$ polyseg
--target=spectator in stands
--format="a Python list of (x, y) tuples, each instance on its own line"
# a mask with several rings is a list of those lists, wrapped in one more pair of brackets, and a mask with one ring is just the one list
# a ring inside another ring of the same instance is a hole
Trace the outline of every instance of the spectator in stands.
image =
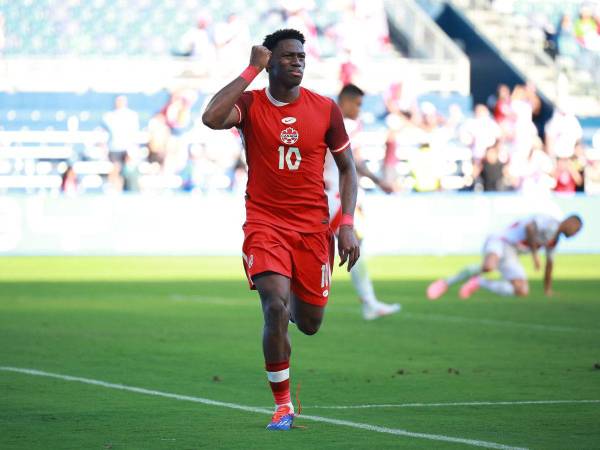
[(351, 49), (346, 49), (344, 52), (344, 59), (340, 66), (340, 82), (343, 87), (349, 84), (354, 84), (356, 76), (358, 72), (358, 66), (354, 62), (352, 58), (352, 53)]
[(214, 31), (214, 40), (217, 51), (218, 68), (228, 75), (233, 69), (237, 70), (237, 65), (241, 55), (245, 55), (246, 50), (251, 46), (250, 30), (244, 17), (234, 13), (230, 13), (225, 21), (218, 22), (215, 26)]
[(588, 70), (593, 75), (595, 80), (600, 84), (600, 72), (598, 68), (600, 65), (600, 35), (598, 32), (598, 25), (592, 15), (592, 11), (589, 6), (585, 5), (581, 7), (579, 17), (576, 21), (574, 27), (575, 35), (582, 47), (581, 55), (579, 59), (579, 63), (583, 68)]
[(165, 119), (165, 123), (169, 129), (169, 135), (167, 139), (163, 162), (163, 169), (166, 173), (173, 174), (177, 173), (185, 167), (189, 154), (189, 141), (188, 137), (189, 133), (193, 128), (193, 118), (191, 110), (197, 98), (196, 92), (191, 90), (182, 89), (174, 92), (167, 103), (163, 108), (161, 112)]
[(564, 101), (560, 101), (555, 108), (552, 116), (545, 126), (545, 141), (547, 153), (552, 157), (565, 158), (569, 158), (574, 155), (576, 147), (582, 138), (583, 132), (580, 124), (578, 120), (572, 112), (570, 106)]
[(410, 164), (411, 170), (414, 180), (414, 189), (419, 192), (428, 192), (435, 191), (440, 189), (440, 180), (443, 170), (444, 161), (440, 156), (440, 152), (432, 148), (429, 144), (423, 143), (420, 147), (418, 152), (410, 159)]
[(574, 27), (575, 35), (577, 39), (583, 47), (585, 49), (593, 51), (600, 51), (600, 36), (598, 32), (598, 25), (592, 15), (592, 11), (590, 7), (585, 5), (580, 8), (579, 16), (575, 23)]
[(498, 139), (494, 144), (487, 148), (484, 159), (480, 162), (474, 165), (474, 178), (479, 178), (484, 191), (502, 191), (506, 190), (505, 176), (507, 175), (507, 166), (506, 162), (500, 159), (503, 152), (501, 150), (502, 142)]
[(61, 188), (61, 192), (67, 195), (72, 195), (76, 193), (78, 189), (77, 180), (77, 176), (72, 166), (70, 164), (65, 171), (62, 176)]
[(585, 167), (584, 172), (584, 189), (587, 194), (600, 194), (600, 159), (595, 159), (588, 162)]
[(528, 155), (531, 149), (534, 145), (534, 140), (538, 137), (537, 129), (533, 121), (533, 110), (532, 105), (528, 99), (527, 92), (524, 85), (516, 85), (511, 96), (511, 106), (514, 116), (514, 123), (512, 137), (512, 144), (511, 153), (514, 154)]
[(583, 178), (578, 169), (576, 162), (571, 158), (558, 158), (554, 175), (556, 182), (555, 191), (560, 192), (574, 193), (579, 185), (580, 187), (583, 182)]
[(418, 118), (417, 94), (407, 89), (406, 83), (403, 81), (398, 81), (391, 84), (389, 88), (384, 95), (384, 101), (388, 114), (402, 114), (408, 118), (413, 120)]
[(472, 156), (475, 161), (481, 161), (485, 155), (486, 149), (493, 145), (498, 140), (502, 137), (501, 130), (499, 126), (493, 119), (487, 107), (482, 104), (475, 105), (474, 117), (466, 120), (460, 130), (460, 139), (463, 144), (471, 148)]
[(563, 57), (577, 59), (580, 52), (580, 46), (576, 38), (572, 19), (569, 14), (564, 14), (561, 19), (556, 38), (558, 54)]
[(122, 163), (117, 161), (118, 162), (114, 162), (112, 169), (109, 173), (107, 177), (107, 182), (103, 186), (103, 190), (107, 193), (122, 193), (124, 185), (124, 180), (121, 174), (122, 167)]
[(134, 192), (138, 192), (140, 189), (139, 179), (140, 175), (139, 166), (139, 162), (129, 153), (127, 153), (122, 168), (121, 173), (123, 184), (123, 191)]
[(157, 163), (163, 165), (168, 149), (171, 134), (171, 130), (167, 123), (165, 115), (162, 110), (151, 118), (148, 124), (148, 161), (152, 163)]
[(283, 7), (285, 19), (284, 26), (286, 28), (295, 29), (299, 31), (305, 36), (306, 40), (305, 48), (308, 58), (313, 58), (318, 61), (321, 56), (321, 52), (319, 46), (317, 27), (312, 18), (310, 12), (315, 6), (314, 1), (300, 0), (283, 1)]
[(520, 153), (511, 155), (510, 166), (509, 173), (513, 179), (514, 186), (524, 193), (531, 194), (548, 193), (555, 187), (554, 170), (554, 162), (544, 150), (541, 139), (536, 138), (527, 156)]
[(134, 111), (128, 108), (128, 101), (126, 96), (120, 95), (115, 100), (115, 105), (114, 109), (104, 114), (102, 120), (103, 125), (109, 134), (108, 145), (109, 159), (114, 162), (124, 162), (127, 151), (135, 151), (138, 147), (140, 127), (138, 114)]
[(532, 81), (528, 80), (525, 85), (525, 96), (527, 100), (531, 107), (532, 113), (532, 119), (535, 123), (540, 116), (542, 104), (541, 100), (537, 93), (537, 87)]
[(174, 55), (190, 57), (200, 62), (207, 73), (216, 61), (216, 49), (212, 32), (210, 29), (211, 16), (207, 13), (201, 13), (198, 18), (195, 26), (184, 33), (178, 46), (177, 50), (174, 51)]
[(509, 86), (502, 84), (498, 86), (496, 99), (493, 112), (494, 118), (498, 124), (502, 128), (504, 136), (512, 135), (512, 132), (514, 120), (514, 114), (511, 105), (511, 92)]

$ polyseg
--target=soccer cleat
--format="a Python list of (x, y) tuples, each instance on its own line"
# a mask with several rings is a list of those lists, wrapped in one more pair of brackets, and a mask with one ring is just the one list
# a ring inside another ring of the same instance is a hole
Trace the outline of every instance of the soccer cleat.
[(477, 291), (480, 287), (480, 280), (479, 276), (473, 276), (465, 283), (461, 287), (459, 291), (459, 297), (462, 299), (467, 299), (473, 295), (473, 293)]
[(266, 429), (270, 430), (279, 431), (288, 431), (292, 428), (294, 417), (294, 411), (293, 406), (287, 405), (279, 405), (276, 410), (272, 417), (271, 422), (267, 425)]
[(448, 284), (446, 280), (442, 279), (438, 279), (430, 284), (427, 289), (426, 293), (429, 300), (435, 300), (439, 298), (447, 292), (448, 288)]
[(363, 318), (366, 320), (372, 320), (393, 314), (401, 310), (401, 304), (388, 304), (376, 301), (378, 302), (373, 304), (363, 303)]

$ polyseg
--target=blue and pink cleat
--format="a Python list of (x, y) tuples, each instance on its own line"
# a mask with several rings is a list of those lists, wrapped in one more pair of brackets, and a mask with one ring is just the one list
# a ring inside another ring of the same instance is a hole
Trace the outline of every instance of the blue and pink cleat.
[(266, 429), (276, 431), (288, 431), (292, 428), (293, 424), (294, 416), (294, 411), (293, 406), (287, 405), (279, 405), (276, 410), (272, 417), (271, 422), (267, 425)]

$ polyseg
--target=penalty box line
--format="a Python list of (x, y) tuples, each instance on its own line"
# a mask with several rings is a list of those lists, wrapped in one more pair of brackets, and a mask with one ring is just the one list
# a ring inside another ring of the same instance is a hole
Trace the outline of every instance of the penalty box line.
[[(141, 394), (197, 403), (249, 412), (269, 415), (273, 413), (272, 409), (248, 406), (234, 403), (218, 401), (200, 397), (182, 395), (120, 384), (111, 383), (99, 380), (59, 374), (32, 369), (4, 366), (0, 366), (0, 371), (10, 372), (57, 379), (102, 387)], [(310, 415), (302, 415), (301, 417), (306, 420), (385, 434), (461, 444), (477, 447), (501, 450), (527, 450), (526, 448), (509, 446), (493, 442), (434, 434), (413, 432), (405, 430), (349, 421)]]

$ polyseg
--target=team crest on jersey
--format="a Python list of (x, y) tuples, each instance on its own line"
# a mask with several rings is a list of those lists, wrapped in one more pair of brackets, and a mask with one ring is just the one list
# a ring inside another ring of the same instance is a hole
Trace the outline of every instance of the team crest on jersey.
[(283, 130), (282, 131), (280, 137), (282, 142), (287, 145), (291, 145), (295, 144), (298, 140), (299, 139), (299, 135), (298, 131), (291, 127), (289, 127)]
[(285, 117), (281, 119), (282, 123), (289, 125), (295, 123), (297, 119), (294, 117), (288, 116), (290, 117)]

